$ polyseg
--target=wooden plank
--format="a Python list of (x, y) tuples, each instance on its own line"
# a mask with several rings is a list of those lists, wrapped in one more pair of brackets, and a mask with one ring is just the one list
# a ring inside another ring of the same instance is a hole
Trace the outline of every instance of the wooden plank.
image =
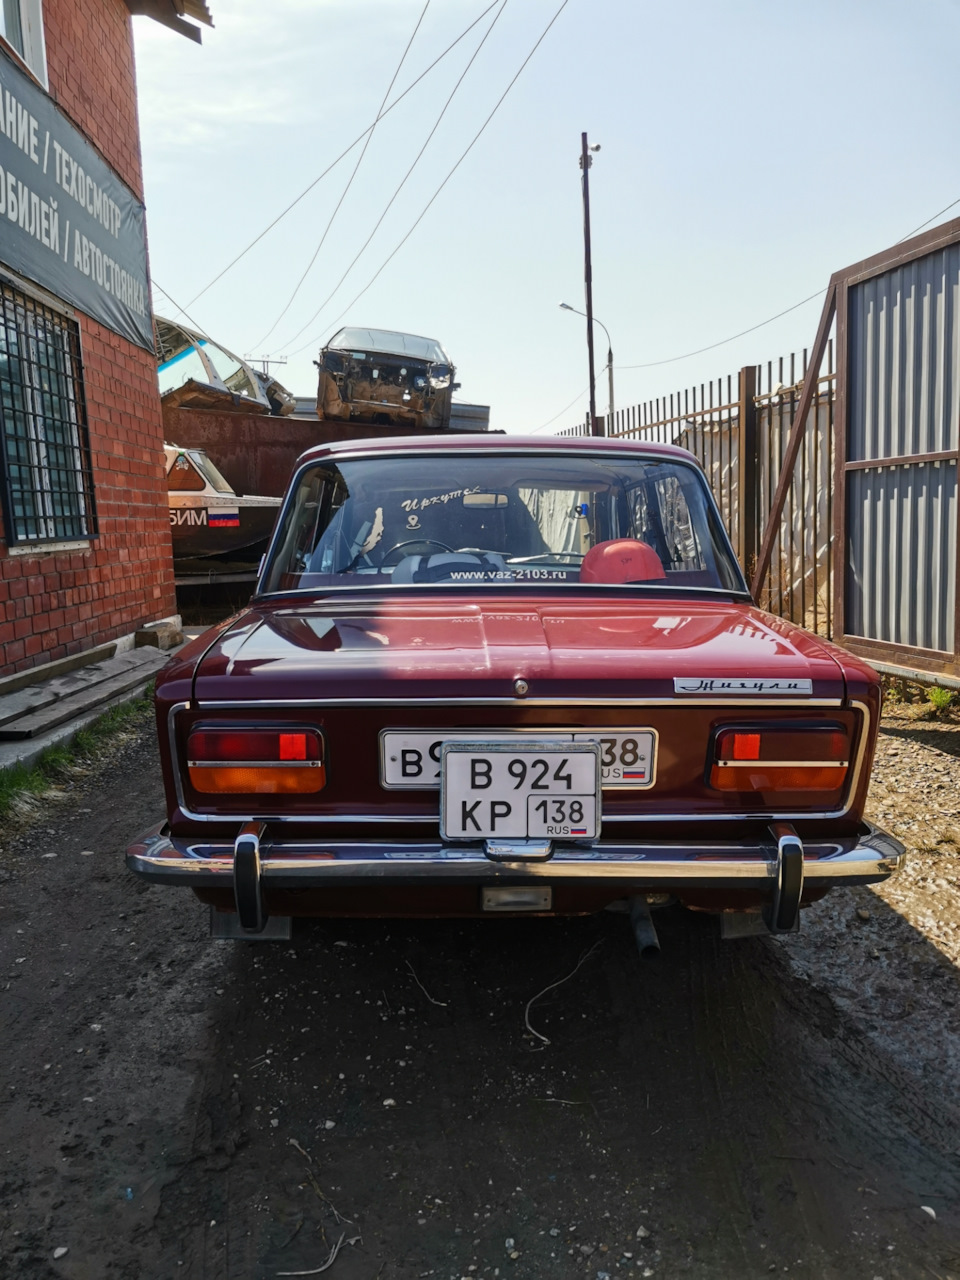
[[(117, 697), (147, 683), (152, 673), (147, 664), (142, 664), (110, 679), (100, 682), (70, 697), (59, 699), (54, 703), (30, 715), (26, 715), (0, 728), (0, 741), (16, 741), (40, 735), (64, 723), (87, 713)], [(154, 664), (157, 669), (164, 664), (165, 659)]]
[(789, 438), (761, 547), (751, 588), (752, 595), (757, 601), (769, 568), (773, 546), (778, 532), (786, 497), (791, 485), (795, 466), (814, 395), (818, 385), (819, 372), (835, 310), (836, 300), (836, 285), (831, 283), (824, 305), (812, 353), (811, 363), (804, 380), (803, 389)]

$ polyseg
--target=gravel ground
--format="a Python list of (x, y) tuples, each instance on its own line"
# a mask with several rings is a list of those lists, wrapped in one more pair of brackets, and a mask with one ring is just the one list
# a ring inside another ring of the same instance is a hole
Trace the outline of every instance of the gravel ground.
[(204, 911), (187, 890), (153, 890), (124, 871), (122, 849), (162, 808), (153, 728), (146, 722), (0, 834), (0, 1280), (254, 1280), (324, 1271), (334, 1280), (650, 1280), (761, 1280), (773, 1273), (811, 1280), (960, 1280), (960, 1055), (956, 793), (960, 725), (922, 722), (900, 709), (884, 719), (872, 814), (912, 846), (908, 870), (881, 890), (836, 891), (807, 913), (797, 937), (720, 942), (713, 920), (668, 909), (660, 918), (662, 957), (642, 964), (623, 918), (606, 913), (580, 920), (320, 921), (303, 925), (291, 944), (211, 944)]
[(833, 891), (823, 906), (804, 913), (801, 932), (780, 942), (796, 971), (824, 991), (906, 1070), (946, 1086), (946, 1096), (960, 1099), (960, 723), (929, 721), (921, 708), (901, 705), (885, 709), (873, 773), (867, 816), (906, 844), (909, 861), (901, 873), (880, 886)]

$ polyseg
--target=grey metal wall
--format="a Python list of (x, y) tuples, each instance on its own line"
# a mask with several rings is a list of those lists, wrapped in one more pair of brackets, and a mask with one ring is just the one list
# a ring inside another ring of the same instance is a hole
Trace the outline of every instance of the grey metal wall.
[(847, 549), (845, 629), (848, 634), (903, 645), (953, 653), (957, 539), (957, 460), (934, 461), (921, 455), (957, 450), (960, 425), (960, 246), (955, 245), (849, 288), (848, 322), (848, 416), (847, 463), (878, 460), (878, 467), (847, 471)]

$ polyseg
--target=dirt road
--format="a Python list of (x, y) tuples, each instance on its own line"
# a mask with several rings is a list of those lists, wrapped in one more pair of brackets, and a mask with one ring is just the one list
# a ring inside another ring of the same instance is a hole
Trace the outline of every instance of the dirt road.
[[(1, 842), (0, 869), (0, 1275), (35, 1280), (247, 1280), (324, 1271), (333, 1280), (489, 1277), (804, 1277), (838, 1280), (960, 1276), (960, 1082), (952, 1055), (940, 1071), (911, 1072), (908, 1043), (887, 1054), (869, 1027), (884, 1011), (834, 1002), (802, 974), (783, 945), (763, 939), (721, 944), (707, 920), (663, 914), (660, 959), (640, 961), (623, 916), (572, 921), (324, 922), (303, 927), (290, 945), (208, 942), (204, 911), (187, 891), (149, 890), (124, 871), (122, 849), (162, 808), (152, 732), (147, 727), (112, 759)], [(957, 997), (958, 971), (920, 937), (912, 940), (915, 963), (935, 967), (944, 997)], [(818, 911), (855, 916), (855, 900), (835, 893)]]

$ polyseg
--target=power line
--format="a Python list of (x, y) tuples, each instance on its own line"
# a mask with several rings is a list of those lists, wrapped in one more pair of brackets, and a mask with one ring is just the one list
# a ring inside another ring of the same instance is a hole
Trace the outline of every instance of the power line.
[(263, 344), (287, 313), (317, 258), (352, 185), (373, 138), (376, 127), (383, 115), (387, 101), (423, 20), (430, 6), (431, 0), (426, 0), (424, 7), (403, 52), (385, 92), (372, 127), (368, 132), (359, 156), (336, 205), (331, 214), (311, 258), (299, 279), (289, 299), (267, 332), (253, 346), (259, 346)]
[(198, 332), (203, 336), (209, 338), (204, 328), (182, 307), (177, 303), (167, 291), (160, 286), (156, 278), (151, 278), (151, 283), (152, 287), (158, 290), (168, 299), (176, 309), (178, 313), (186, 317)]
[(500, 8), (494, 17), (453, 88), (420, 150), (398, 185), (366, 240), (345, 270), (335, 286), (314, 313), (288, 341), (285, 345), (286, 348), (294, 341), (314, 322), (338, 291), (371, 242), (435, 134), (447, 110), (473, 64), (507, 5), (508, 0), (502, 0)]
[[(411, 236), (437, 198), (480, 138), (516, 82), (567, 5), (570, 0), (563, 0), (474, 137), (438, 187), (416, 220), (367, 284), (341, 313), (333, 323), (336, 324), (372, 286), (383, 271)], [(317, 341), (317, 336), (288, 354), (296, 355)]]
[(571, 402), (551, 418), (533, 430), (538, 432), (544, 429), (570, 410), (576, 404), (587, 394), (589, 388), (584, 388)]
[(911, 237), (916, 234), (945, 213), (960, 203), (960, 197), (950, 204), (909, 233), (896, 242), (898, 244)]
[(761, 328), (788, 314), (825, 293), (826, 289), (820, 289), (815, 293), (771, 317), (736, 334), (702, 348), (687, 353), (662, 360), (648, 362), (631, 366), (619, 365), (614, 366), (618, 370), (630, 370), (650, 368), (681, 361), (715, 349)]
[[(614, 366), (620, 370), (632, 370), (656, 367), (690, 358), (724, 345), (761, 328), (788, 314), (825, 293), (826, 289), (822, 289), (762, 322), (720, 341), (694, 351), (667, 359), (629, 366), (621, 365)], [(960, 197), (895, 242), (899, 244), (915, 235), (951, 209), (960, 203)]]
[[(191, 299), (187, 305), (192, 305), (238, 263), (281, 221), (308, 195), (310, 191), (340, 163), (372, 130), (377, 122), (375, 121), (362, 132), (292, 201), (232, 260)], [(490, 4), (460, 34), (383, 112), (381, 118), (389, 113), (443, 60), (496, 5), (500, 0), (491, 0)]]

